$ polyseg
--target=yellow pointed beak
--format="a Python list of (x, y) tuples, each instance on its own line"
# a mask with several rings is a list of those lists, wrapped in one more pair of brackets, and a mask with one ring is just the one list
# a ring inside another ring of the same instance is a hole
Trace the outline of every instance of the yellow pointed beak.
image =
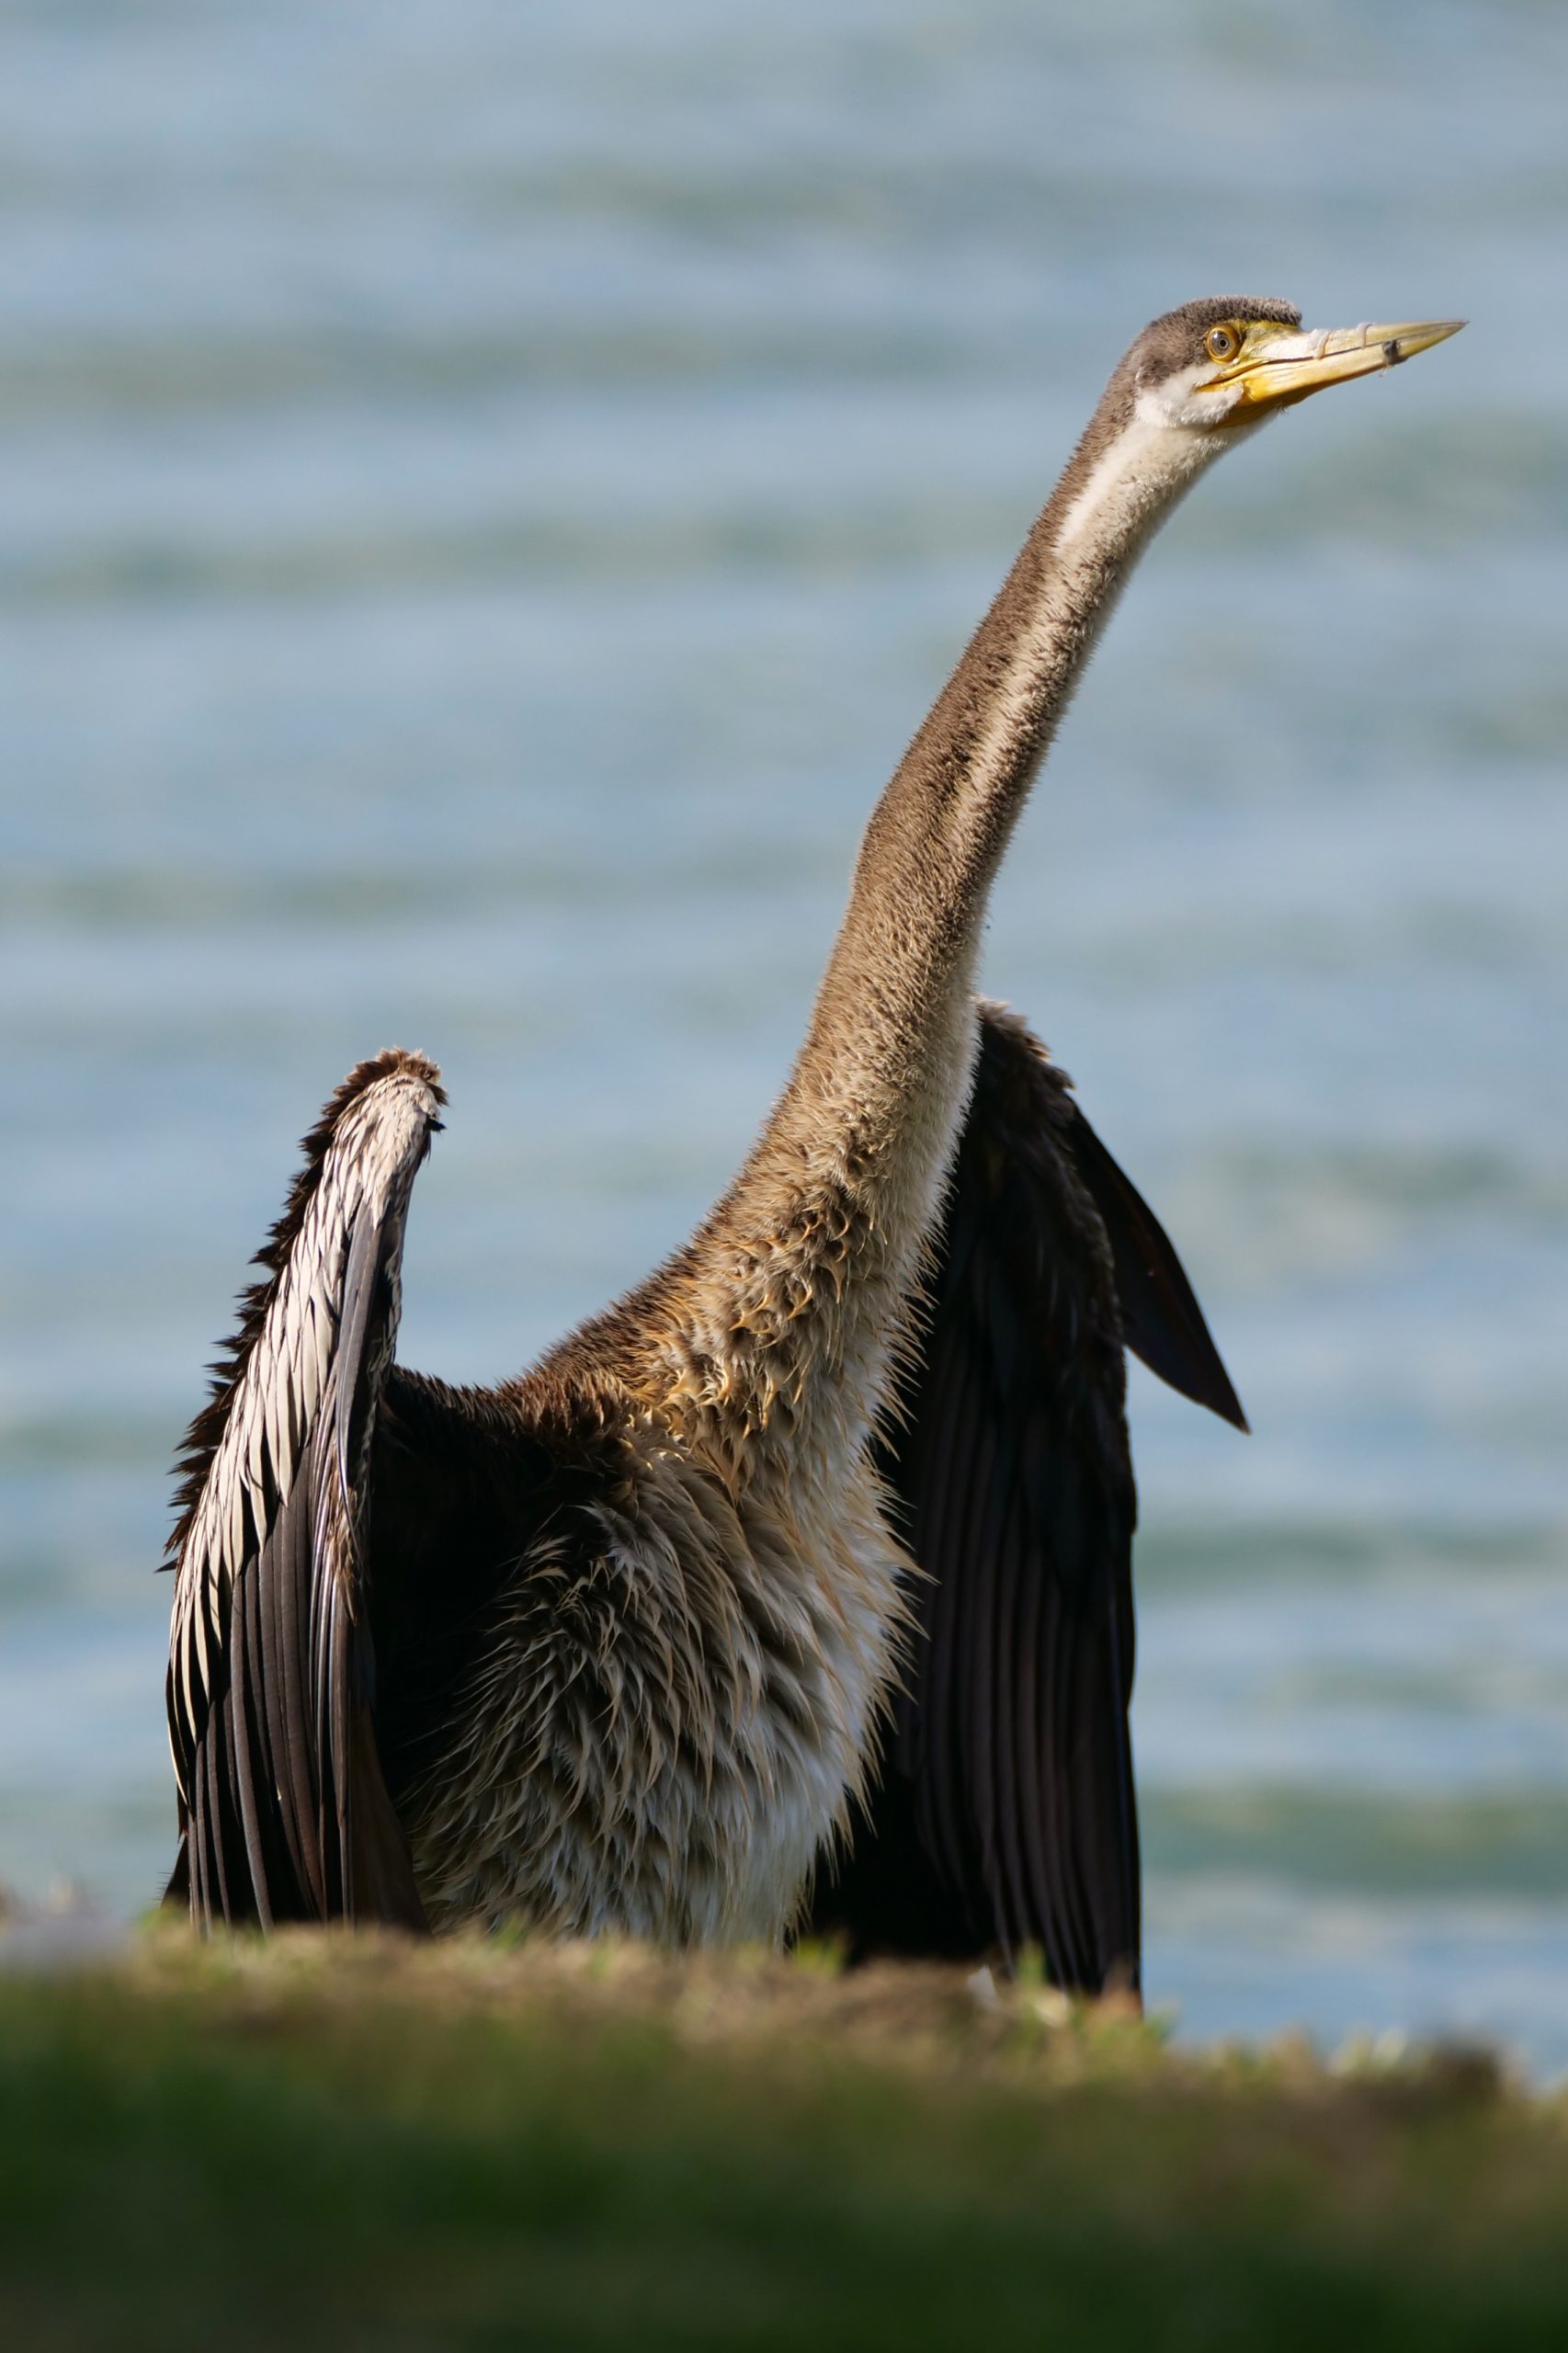
[(1239, 356), (1222, 367), (1196, 389), (1234, 388), (1233, 414), (1293, 404), (1325, 387), (1393, 367), (1458, 333), (1466, 321), (1448, 321), (1363, 325), (1349, 329), (1304, 333), (1259, 322), (1260, 330), (1249, 333)]

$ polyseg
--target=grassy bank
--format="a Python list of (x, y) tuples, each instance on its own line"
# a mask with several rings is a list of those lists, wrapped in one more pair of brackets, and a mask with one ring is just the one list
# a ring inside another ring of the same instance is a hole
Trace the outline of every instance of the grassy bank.
[(1306, 2051), (1179, 2058), (1128, 2020), (1063, 2021), (1051, 1995), (1025, 1988), (988, 2001), (952, 1972), (836, 1973), (824, 1963), (735, 1959), (676, 1965), (642, 1953), (295, 1939), (205, 1953), (162, 1933), (121, 1964), (67, 1976), (0, 1978), (0, 2343), (20, 2347), (1138, 2347), (1320, 2348), (1326, 2344), (1560, 2347), (1568, 2341), (1568, 2102), (1527, 2100), (1483, 2061), (1459, 2055), (1325, 2071)]

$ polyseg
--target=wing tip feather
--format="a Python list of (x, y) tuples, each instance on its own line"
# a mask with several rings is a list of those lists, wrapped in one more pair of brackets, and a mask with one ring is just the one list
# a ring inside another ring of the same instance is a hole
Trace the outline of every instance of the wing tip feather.
[(337, 1086), (300, 1144), (301, 1158), (282, 1211), (251, 1263), (262, 1272), (240, 1295), (238, 1323), (232, 1336), (221, 1344), (208, 1369), (209, 1395), (181, 1439), (175, 1460), (174, 1521), (162, 1566), (172, 1567), (183, 1551), (237, 1392), (258, 1343), (334, 1141), (348, 1113), (376, 1086), (390, 1080), (411, 1080), (426, 1090), (432, 1106), (425, 1120), (426, 1136), (442, 1124), (434, 1114), (449, 1101), (437, 1063), (420, 1051), (393, 1047), (360, 1061)]

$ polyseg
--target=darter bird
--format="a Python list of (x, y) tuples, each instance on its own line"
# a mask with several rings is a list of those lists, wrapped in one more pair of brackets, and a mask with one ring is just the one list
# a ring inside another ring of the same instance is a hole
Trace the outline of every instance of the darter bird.
[(989, 888), (1042, 756), (1118, 593), (1157, 526), (1202, 472), (1277, 410), (1436, 345), (1458, 322), (1307, 333), (1288, 303), (1231, 299), (1195, 302), (1154, 321), (1125, 354), (1012, 571), (870, 817), (845, 915), (792, 1075), (742, 1170), (688, 1242), (641, 1286), (498, 1388), (456, 1389), (393, 1361), (409, 1193), (446, 1100), (432, 1063), (396, 1050), (359, 1064), (326, 1105), (181, 1458), (167, 1698), (181, 1837), (170, 1893), (198, 1922), (382, 1921), (421, 1930), (518, 1918), (551, 1934), (617, 1931), (676, 1945), (783, 1938), (804, 1915), (841, 1926), (858, 1948), (940, 1952), (1039, 1946), (1064, 1987), (1138, 1984), (1140, 1877), (1130, 1739), (1134, 1496), (1124, 1411), (1124, 1347), (1232, 1422), (1243, 1415), (1172, 1248), (1021, 1020), (975, 998), (976, 964)]

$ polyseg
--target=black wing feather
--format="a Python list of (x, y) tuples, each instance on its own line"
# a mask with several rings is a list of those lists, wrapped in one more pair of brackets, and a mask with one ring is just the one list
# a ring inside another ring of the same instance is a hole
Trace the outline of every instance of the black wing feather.
[(1177, 1386), (1240, 1423), (1240, 1409), (1172, 1245), (1077, 1110), (1064, 1078), (1015, 1017), (983, 1006), (977, 1080), (936, 1252), (929, 1324), (903, 1417), (881, 1442), (895, 1523), (921, 1571), (908, 1595), (916, 1631), (880, 1777), (849, 1854), (816, 1892), (812, 1927), (848, 1933), (854, 1949), (964, 1956), (1039, 1945), (1053, 1979), (1075, 1991), (1137, 1986), (1141, 1961), (1138, 1827), (1128, 1719), (1135, 1653), (1131, 1555), (1136, 1506), (1125, 1419), (1124, 1340)]
[(1125, 1345), (1167, 1384), (1245, 1433), (1248, 1424), (1183, 1267), (1157, 1219), (1092, 1129), (1078, 1108), (1063, 1140), (1097, 1211), (1111, 1250)]

